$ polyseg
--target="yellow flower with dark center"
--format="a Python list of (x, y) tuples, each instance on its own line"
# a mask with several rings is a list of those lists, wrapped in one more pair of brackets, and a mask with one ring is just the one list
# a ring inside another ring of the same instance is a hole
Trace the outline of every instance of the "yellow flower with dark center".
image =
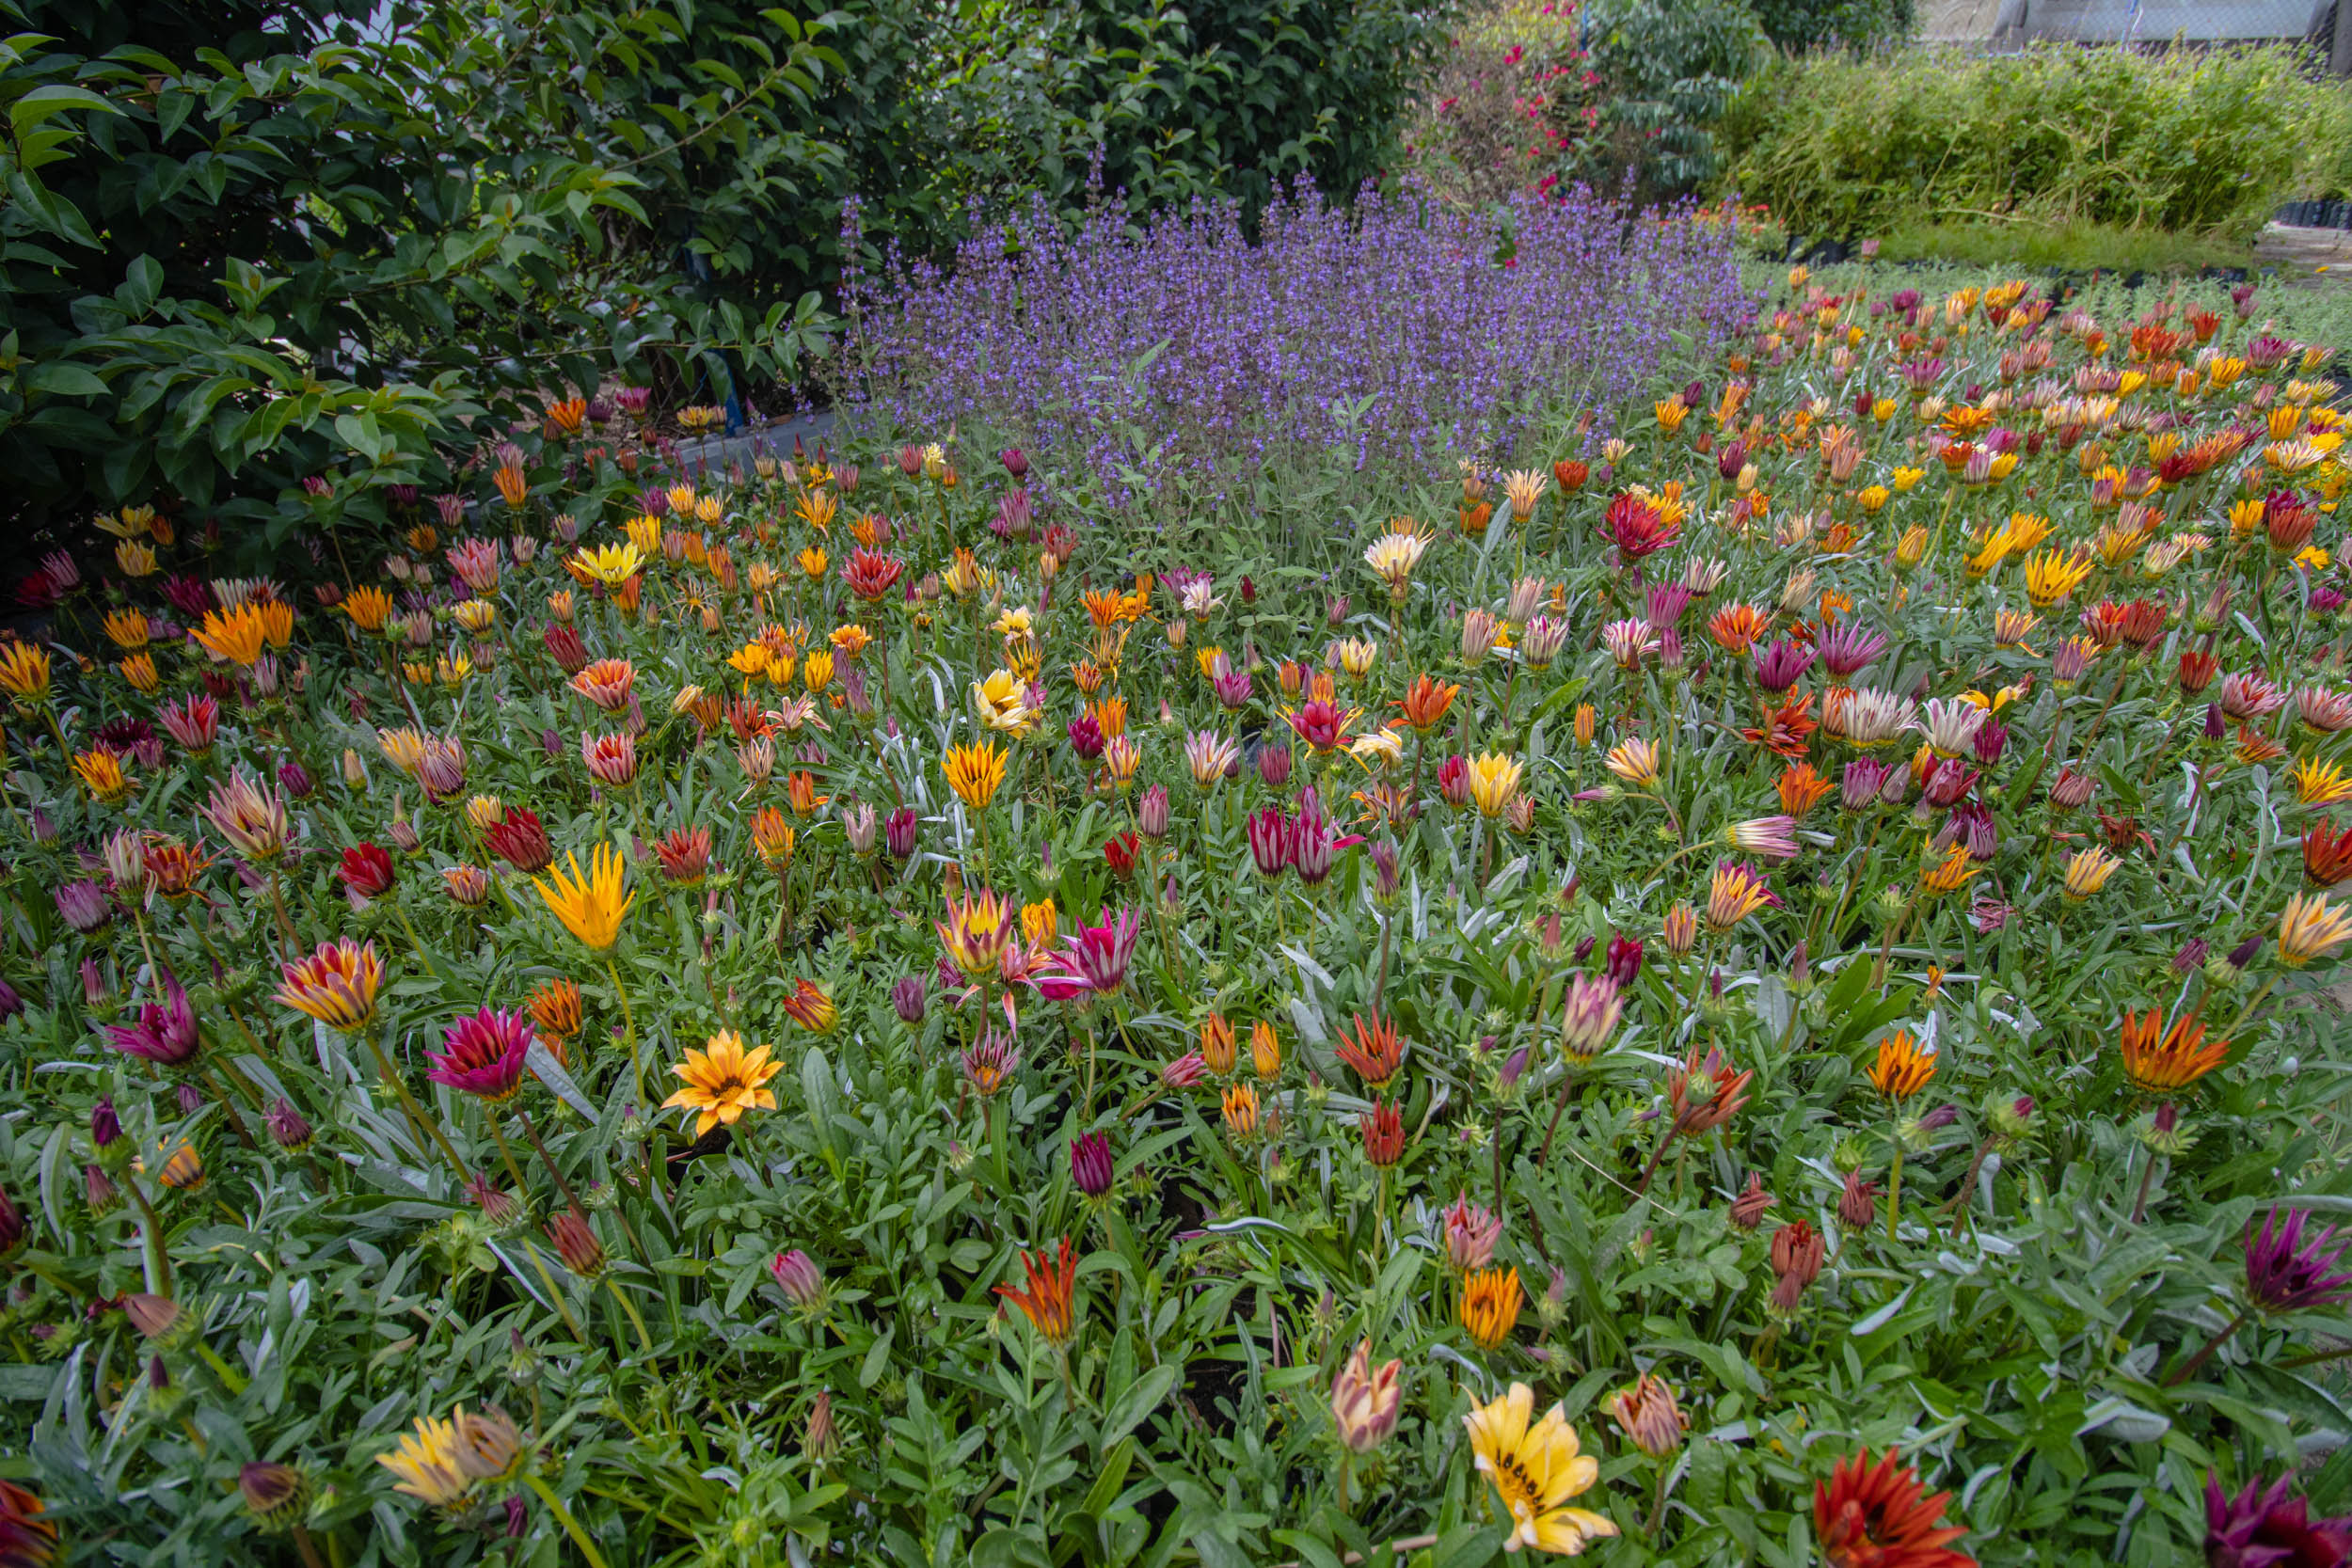
[(1459, 1322), (1474, 1343), (1490, 1352), (1502, 1345), (1515, 1328), (1522, 1303), (1522, 1291), (1517, 1269), (1497, 1266), (1470, 1272), (1464, 1279), (1457, 1305)]
[(746, 1053), (741, 1037), (732, 1030), (723, 1030), (707, 1039), (704, 1049), (689, 1048), (685, 1059), (672, 1069), (686, 1085), (663, 1102), (661, 1109), (688, 1108), (698, 1113), (694, 1132), (698, 1138), (721, 1124), (733, 1126), (748, 1109), (776, 1109), (775, 1093), (763, 1086), (781, 1070), (781, 1064), (770, 1060), (771, 1048), (763, 1045)]
[(1469, 780), (1471, 795), (1482, 816), (1490, 819), (1502, 816), (1517, 796), (1523, 774), (1522, 764), (1505, 755), (1487, 753), (1473, 758), (1469, 765)]
[(247, 602), (229, 610), (210, 610), (192, 634), (199, 644), (217, 659), (248, 668), (258, 660), (267, 641), (268, 622), (260, 606)]
[(993, 742), (982, 742), (975, 745), (951, 747), (942, 763), (943, 771), (952, 790), (968, 808), (977, 811), (986, 809), (1003, 784), (1006, 774), (1006, 752)]
[(457, 1434), (453, 1422), (422, 1415), (415, 1419), (414, 1431), (402, 1436), (394, 1452), (377, 1456), (377, 1462), (400, 1479), (394, 1489), (417, 1498), (430, 1506), (448, 1509), (463, 1501), (474, 1482), (459, 1465)]
[(1656, 743), (1642, 737), (1622, 741), (1606, 754), (1605, 763), (1610, 772), (1629, 786), (1644, 789), (1654, 787), (1659, 781), (1662, 758), (1661, 749)]
[(2298, 758), (2290, 770), (2288, 780), (2301, 804), (2317, 807), (2331, 806), (2352, 799), (2352, 780), (2347, 778), (2341, 764), (2322, 761), (2307, 754)]
[(618, 851), (601, 842), (593, 847), (589, 872), (583, 877), (575, 854), (566, 854), (566, 869), (552, 871), (550, 879), (534, 879), (534, 883), (547, 904), (567, 929), (593, 951), (608, 951), (616, 942), (622, 921), (635, 896), (623, 897), (625, 864)]
[(1511, 1523), (1505, 1548), (1513, 1552), (1528, 1547), (1552, 1555), (1578, 1555), (1594, 1540), (1617, 1535), (1617, 1525), (1601, 1513), (1565, 1506), (1568, 1500), (1589, 1490), (1598, 1479), (1598, 1462), (1581, 1453), (1579, 1436), (1557, 1403), (1533, 1423), (1534, 1395), (1526, 1384), (1513, 1383), (1503, 1395), (1465, 1417), (1477, 1469), (1489, 1479)]
[(1939, 860), (1924, 867), (1920, 875), (1920, 891), (1923, 895), (1939, 896), (1959, 891), (1981, 869), (1974, 863), (1963, 846), (1956, 844), (1949, 847)]
[(1894, 1101), (1902, 1101), (1919, 1092), (1935, 1074), (1937, 1060), (1935, 1053), (1925, 1051), (1907, 1031), (1898, 1031), (1881, 1039), (1876, 1059), (1867, 1075), (1882, 1094)]

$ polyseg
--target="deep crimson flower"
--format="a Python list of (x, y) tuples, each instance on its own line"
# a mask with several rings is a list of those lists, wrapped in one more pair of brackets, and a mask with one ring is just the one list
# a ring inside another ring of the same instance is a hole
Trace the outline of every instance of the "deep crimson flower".
[(853, 551), (843, 569), (843, 578), (853, 594), (868, 603), (878, 602), (898, 582), (904, 569), (903, 562), (897, 558), (860, 548)]
[(1068, 736), (1073, 748), (1082, 759), (1091, 763), (1103, 755), (1107, 744), (1099, 721), (1093, 713), (1081, 713), (1068, 723)]
[(525, 1056), (535, 1032), (527, 1010), (497, 1010), (485, 1005), (473, 1014), (462, 1017), (445, 1029), (445, 1053), (426, 1053), (432, 1065), (427, 1076), (434, 1082), (494, 1101), (504, 1101), (518, 1092), (525, 1070)]
[(527, 808), (510, 807), (502, 819), (484, 832), (484, 844), (493, 853), (525, 874), (535, 875), (548, 869), (552, 860), (552, 844), (539, 817)]
[(1291, 728), (1316, 754), (1327, 754), (1341, 743), (1345, 735), (1345, 717), (1334, 703), (1327, 701), (1309, 702), (1296, 712), (1286, 716)]
[(576, 674), (589, 663), (588, 651), (576, 630), (567, 625), (554, 624), (546, 627), (542, 634), (542, 641), (548, 651), (567, 676)]
[(1605, 955), (1605, 974), (1622, 990), (1630, 988), (1640, 974), (1645, 951), (1643, 942), (1620, 936), (1613, 936)]
[(1405, 1136), (1400, 1111), (1394, 1104), (1383, 1101), (1375, 1103), (1373, 1109), (1360, 1117), (1359, 1124), (1365, 1154), (1370, 1163), (1378, 1167), (1393, 1166), (1402, 1157)]
[(2306, 1499), (2290, 1494), (2291, 1476), (2283, 1476), (2265, 1489), (2257, 1479), (2233, 1497), (2223, 1493), (2217, 1474), (2210, 1474), (2205, 1493), (2208, 1530), (2203, 1548), (2208, 1568), (2339, 1568), (2352, 1554), (2352, 1517), (2311, 1519)]
[(1964, 1528), (1942, 1526), (1940, 1522), (1949, 1493), (1926, 1495), (1916, 1474), (1891, 1449), (1873, 1465), (1867, 1450), (1837, 1462), (1828, 1481), (1817, 1483), (1814, 1510), (1816, 1532), (1827, 1568), (1974, 1568), (1974, 1560), (1947, 1545), (1966, 1533)]
[(1089, 1198), (1101, 1198), (1110, 1191), (1115, 1175), (1113, 1159), (1107, 1139), (1102, 1132), (1088, 1132), (1070, 1143), (1070, 1157), (1073, 1183)]
[(1103, 853), (1113, 873), (1123, 880), (1131, 878), (1136, 865), (1139, 839), (1135, 832), (1127, 830), (1103, 845)]
[(1613, 496), (1603, 517), (1602, 531), (1618, 549), (1622, 561), (1629, 564), (1676, 544), (1679, 540), (1680, 520), (1671, 518), (1654, 500), (1628, 492)]
[(1458, 809), (1467, 806), (1470, 800), (1469, 766), (1465, 757), (1455, 754), (1448, 757), (1438, 769), (1438, 783), (1441, 798), (1450, 805)]
[(1247, 823), (1247, 841), (1259, 875), (1269, 878), (1279, 877), (1291, 863), (1292, 837), (1290, 821), (1279, 809), (1270, 807), (1250, 816)]
[(363, 897), (377, 897), (390, 890), (394, 883), (394, 864), (388, 851), (372, 842), (363, 842), (343, 851), (336, 874), (350, 892)]

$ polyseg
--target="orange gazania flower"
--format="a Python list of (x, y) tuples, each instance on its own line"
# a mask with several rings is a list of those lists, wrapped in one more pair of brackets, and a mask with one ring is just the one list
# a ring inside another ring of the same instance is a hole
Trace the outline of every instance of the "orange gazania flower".
[(2135, 1087), (2151, 1094), (2175, 1095), (2220, 1065), (2229, 1053), (2229, 1040), (2205, 1041), (2205, 1029), (2194, 1009), (2184, 1014), (2165, 1029), (2161, 1010), (2152, 1009), (2142, 1014), (2125, 1011), (2120, 1028), (2120, 1044), (2125, 1075)]
[(1504, 1343), (1516, 1325), (1522, 1301), (1522, 1291), (1517, 1268), (1493, 1267), (1470, 1273), (1463, 1282), (1457, 1308), (1460, 1323), (1475, 1344), (1491, 1352)]
[(1418, 732), (1425, 734), (1442, 722), (1460, 689), (1458, 685), (1435, 681), (1427, 673), (1418, 676), (1405, 697), (1396, 705), (1403, 713), (1407, 724)]
[(1755, 605), (1742, 602), (1728, 605), (1710, 617), (1708, 624), (1708, 635), (1727, 652), (1735, 656), (1741, 655), (1768, 631), (1771, 618), (1768, 612)]
[(1895, 1101), (1906, 1099), (1921, 1090), (1936, 1071), (1936, 1053), (1921, 1050), (1918, 1042), (1906, 1031), (1899, 1031), (1881, 1039), (1876, 1059), (1867, 1074), (1880, 1092)]
[(1923, 1496), (1925, 1489), (1913, 1469), (1901, 1464), (1891, 1449), (1874, 1465), (1866, 1450), (1837, 1463), (1828, 1482), (1817, 1482), (1813, 1522), (1825, 1564), (1837, 1568), (1972, 1568), (1973, 1560), (1947, 1545), (1966, 1533), (1963, 1528), (1939, 1525), (1949, 1493)]
[(1353, 1016), (1353, 1035), (1343, 1026), (1336, 1049), (1338, 1055), (1370, 1086), (1383, 1085), (1394, 1075), (1402, 1060), (1405, 1043), (1393, 1022), (1377, 1016), (1368, 1024), (1360, 1013)]
[(1784, 814), (1801, 818), (1810, 812), (1833, 788), (1831, 782), (1817, 771), (1808, 761), (1790, 766), (1777, 780), (1777, 791)]
[(1019, 1254), (1026, 1275), (1026, 1291), (999, 1283), (993, 1291), (1020, 1307), (1040, 1334), (1057, 1347), (1068, 1343), (1073, 1330), (1073, 1296), (1077, 1263), (1068, 1238), (1059, 1239), (1057, 1254), (1050, 1262), (1045, 1249)]
[(1760, 705), (1760, 726), (1741, 729), (1742, 737), (1785, 757), (1802, 757), (1809, 748), (1809, 736), (1820, 725), (1811, 713), (1813, 693), (1791, 694), (1781, 705)]

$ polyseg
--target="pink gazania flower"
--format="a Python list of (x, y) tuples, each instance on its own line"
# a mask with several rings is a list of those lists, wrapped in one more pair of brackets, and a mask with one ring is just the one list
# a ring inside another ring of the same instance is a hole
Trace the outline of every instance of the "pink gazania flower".
[(1082, 927), (1066, 941), (1057, 960), (1066, 974), (1084, 981), (1087, 990), (1097, 994), (1114, 994), (1125, 985), (1140, 929), (1140, 913), (1129, 906), (1113, 914), (1106, 911), (1098, 913), (1099, 924)]
[(1316, 788), (1311, 786), (1300, 794), (1298, 812), (1289, 825), (1291, 864), (1304, 884), (1312, 887), (1327, 878), (1338, 851), (1364, 843), (1361, 835), (1335, 836)]
[(1326, 701), (1315, 701), (1307, 704), (1295, 713), (1286, 715), (1287, 723), (1316, 755), (1327, 755), (1345, 740), (1348, 719), (1335, 704)]
[(636, 776), (638, 765), (633, 736), (624, 733), (601, 736), (583, 734), (581, 743), (582, 759), (591, 777), (601, 783), (617, 786), (629, 784)]
[(496, 590), (500, 574), (500, 549), (496, 540), (469, 538), (453, 545), (446, 552), (446, 557), (454, 574), (475, 594), (487, 595)]
[(436, 803), (441, 803), (463, 792), (465, 787), (465, 757), (462, 742), (455, 737), (427, 736), (421, 743), (416, 769), (416, 775), (427, 797)]
[(1725, 840), (1742, 851), (1772, 859), (1789, 859), (1798, 853), (1799, 846), (1795, 835), (1796, 820), (1793, 816), (1781, 815), (1734, 822), (1724, 832)]
[(535, 1031), (527, 1010), (502, 1010), (485, 1006), (474, 1014), (463, 1017), (445, 1028), (444, 1053), (428, 1053), (430, 1081), (496, 1102), (507, 1101), (518, 1092), (525, 1073), (525, 1058)]
[(159, 708), (157, 717), (167, 733), (192, 755), (201, 756), (209, 752), (216, 739), (219, 709), (217, 702), (209, 694), (194, 693), (175, 703), (167, 703)]
[(255, 861), (267, 863), (283, 851), (290, 832), (284, 803), (276, 791), (239, 769), (228, 780), (215, 784), (208, 805), (200, 813), (236, 849)]
[(1625, 619), (1607, 624), (1602, 630), (1602, 643), (1619, 667), (1629, 670), (1636, 666), (1645, 655), (1655, 652), (1659, 646), (1658, 635), (1646, 621)]
[(1256, 868), (1261, 876), (1271, 879), (1279, 877), (1291, 864), (1291, 822), (1278, 808), (1268, 807), (1248, 817), (1246, 828), (1247, 842)]
[(162, 1005), (151, 1002), (140, 1006), (135, 1022), (126, 1025), (103, 1025), (104, 1039), (111, 1048), (167, 1068), (183, 1067), (195, 1057), (201, 1039), (188, 997), (171, 971), (159, 965), (163, 992)]
[(380, 896), (394, 885), (395, 872), (391, 858), (386, 850), (372, 842), (363, 842), (343, 851), (336, 874), (351, 894), (362, 899)]

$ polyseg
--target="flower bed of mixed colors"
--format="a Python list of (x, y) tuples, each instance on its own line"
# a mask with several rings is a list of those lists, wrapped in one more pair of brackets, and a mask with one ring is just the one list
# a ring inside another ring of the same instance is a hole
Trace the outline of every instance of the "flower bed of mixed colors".
[(8, 723), (0, 1180), (11, 1410), (0, 1561), (1204, 1563), (1482, 1562), (1507, 1549), (1693, 1564), (2341, 1563), (2346, 1435), (2343, 1027), (2324, 989), (2352, 933), (2340, 418), (2320, 347), (2275, 337), (2250, 291), (2098, 316), (2025, 287), (1829, 294), (1798, 273), (1737, 322), (1688, 332), (1684, 385), (1525, 462), (1443, 467), (1383, 439), (1340, 454), (1371, 506), (1322, 534), (1172, 534), (1081, 430), (1028, 457), (990, 438), (1005, 395), (971, 389), (961, 427), (658, 480), (628, 408), (569, 401), (481, 456), (479, 493), (412, 507), (389, 558), (321, 540), (295, 581), (211, 577), (199, 530), (128, 512), (110, 561), (53, 561), (48, 633), (0, 645)]

